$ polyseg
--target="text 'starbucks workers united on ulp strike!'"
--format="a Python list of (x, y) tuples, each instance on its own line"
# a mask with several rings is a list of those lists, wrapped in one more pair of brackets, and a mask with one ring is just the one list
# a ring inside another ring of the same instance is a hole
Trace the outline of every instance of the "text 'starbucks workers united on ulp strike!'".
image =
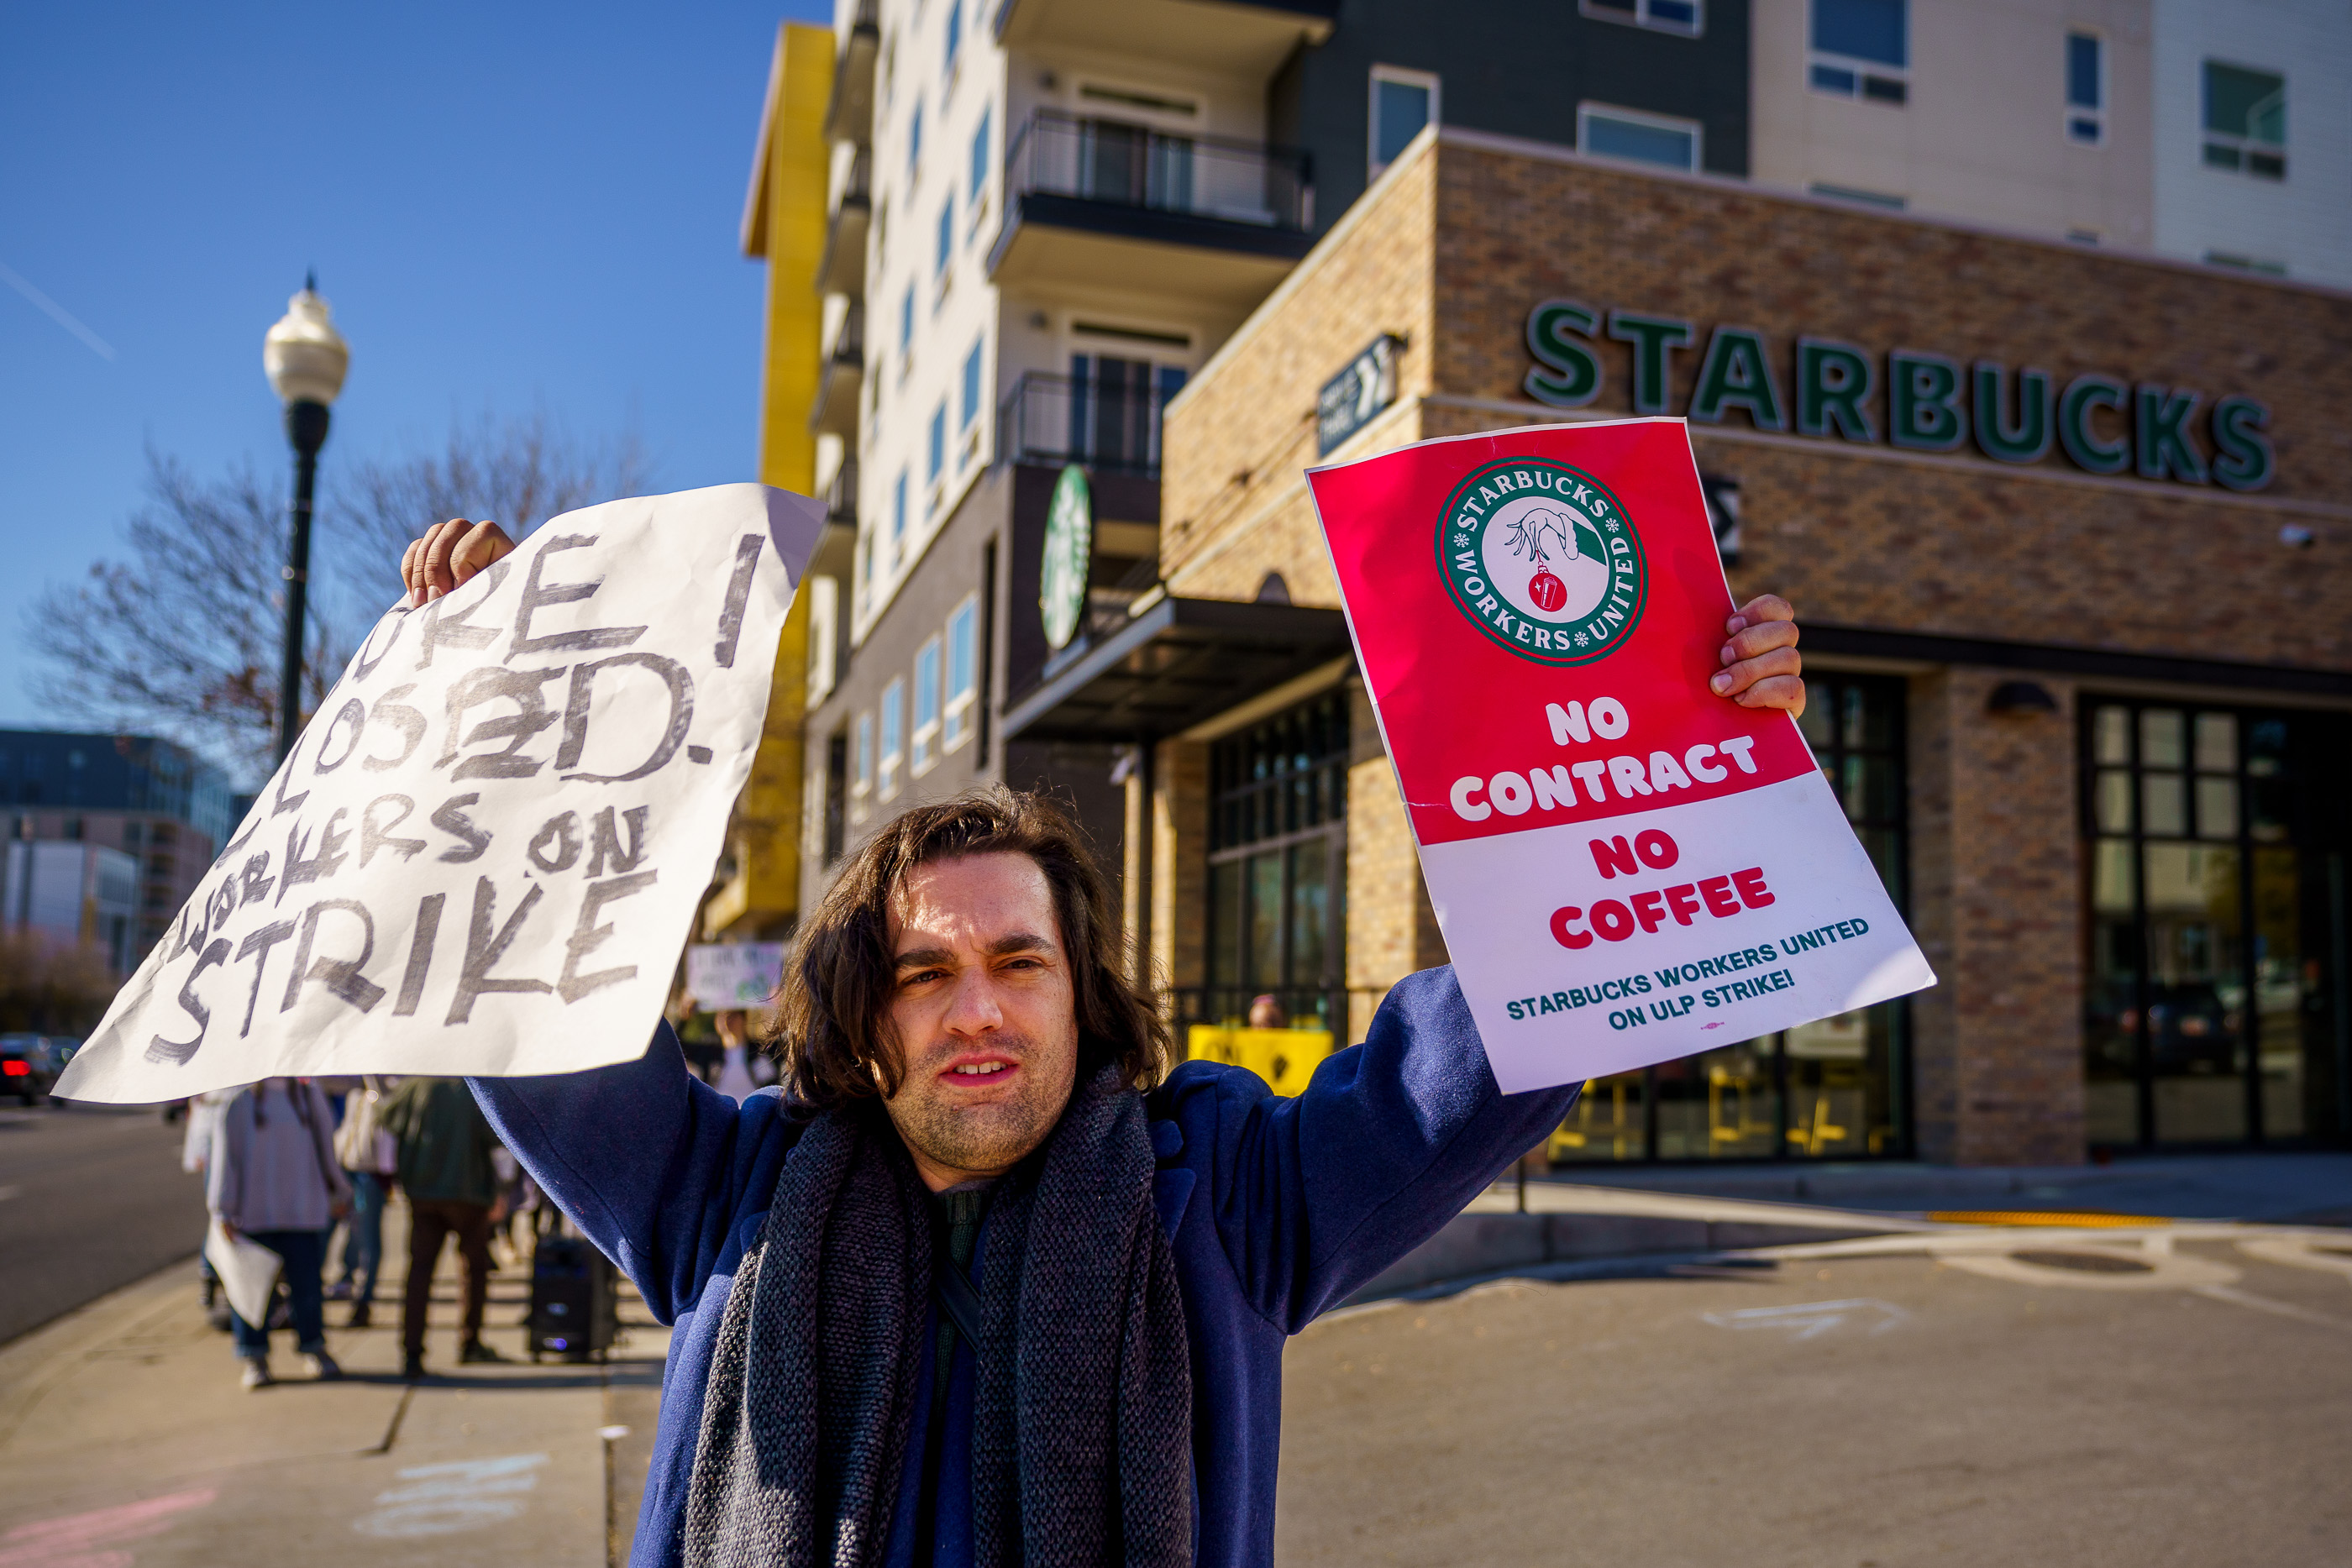
[(1935, 983), (1790, 716), (1741, 707), (1707, 691), (1732, 610), (1683, 421), (1657, 418), (1524, 429), (1424, 443), (1308, 475), (1370, 692), (1400, 781), (1433, 903), (1501, 1088), (1514, 1092), (1618, 1071), (1830, 1017)]

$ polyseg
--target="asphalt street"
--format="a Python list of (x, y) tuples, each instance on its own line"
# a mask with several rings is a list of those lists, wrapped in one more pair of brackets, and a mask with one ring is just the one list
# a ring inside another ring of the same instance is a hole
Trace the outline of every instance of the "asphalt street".
[(0, 1343), (173, 1261), (193, 1258), (202, 1245), (205, 1212), (201, 1182), (180, 1169), (184, 1124), (164, 1124), (155, 1109), (76, 1105), (0, 1111)]
[(2331, 1564), (2352, 1561), (2352, 1493), (2342, 1483), (2352, 1446), (2352, 1232), (2289, 1234), (2213, 1225), (2173, 1233), (2062, 1237), (2019, 1230), (1962, 1239), (1939, 1253), (1907, 1237), (1787, 1249), (1751, 1264), (1650, 1268), (1646, 1277), (1497, 1282), (1445, 1299), (1385, 1301), (1328, 1316), (1294, 1341), (1288, 1357), (1276, 1561), (1285, 1568), (1377, 1564), (1618, 1563), (1884, 1568), (1903, 1564)]

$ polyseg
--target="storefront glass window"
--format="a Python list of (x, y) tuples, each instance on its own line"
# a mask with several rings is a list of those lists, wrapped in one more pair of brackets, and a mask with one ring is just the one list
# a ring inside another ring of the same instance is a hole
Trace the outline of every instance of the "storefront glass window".
[(1179, 1034), (1186, 1053), (1251, 1068), (1281, 1093), (1297, 1093), (1322, 1059), (1349, 1043), (1343, 953), (1346, 776), (1349, 758), (1349, 693), (1343, 689), (1320, 695), (1215, 744), (1211, 756), (1210, 852), (1205, 985), (1174, 992)]
[[(1555, 1163), (1729, 1159), (1845, 1159), (1905, 1154), (1909, 1145), (1906, 1009), (1899, 1000), (1588, 1084), (1585, 1095), (1551, 1140), (1549, 1153)], [(1801, 727), (1898, 909), (1906, 903), (1907, 861), (1903, 726), (1904, 684), (1898, 680), (1831, 674), (1809, 678), (1810, 702)]]
[(2088, 704), (2085, 721), (2089, 964), (2084, 1045), (2088, 1138), (2095, 1147), (2214, 1145), (2340, 1136), (2345, 1122), (2345, 1044), (2339, 988), (2343, 967), (2345, 805), (2323, 782), (2342, 777), (2347, 729), (2341, 717), (2112, 701)]

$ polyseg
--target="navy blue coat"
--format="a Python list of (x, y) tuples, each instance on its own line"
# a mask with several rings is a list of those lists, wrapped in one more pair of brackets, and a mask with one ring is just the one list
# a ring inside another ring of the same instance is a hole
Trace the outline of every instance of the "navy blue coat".
[[(1560, 1121), (1575, 1089), (1501, 1095), (1450, 967), (1413, 975), (1390, 991), (1363, 1042), (1325, 1061), (1302, 1095), (1282, 1099), (1245, 1070), (1188, 1061), (1148, 1098), (1159, 1168), (1154, 1189), (1184, 1296), (1193, 1381), (1197, 1563), (1204, 1568), (1249, 1568), (1272, 1563), (1283, 1354), (1286, 1339), (1428, 1238)], [(559, 1207), (630, 1276), (656, 1318), (674, 1325), (656, 1442), (632, 1568), (667, 1568), (681, 1560), (683, 1518), (710, 1359), (739, 1259), (759, 1233), (798, 1128), (772, 1090), (737, 1105), (686, 1071), (677, 1041), (666, 1026), (640, 1061), (563, 1077), (472, 1081), (499, 1133)], [(962, 1556), (969, 1494), (957, 1454), (942, 1455), (940, 1568)], [(958, 1365), (949, 1394), (948, 1431), (968, 1433), (969, 1368)], [(903, 1531), (894, 1531), (892, 1562), (911, 1556)]]

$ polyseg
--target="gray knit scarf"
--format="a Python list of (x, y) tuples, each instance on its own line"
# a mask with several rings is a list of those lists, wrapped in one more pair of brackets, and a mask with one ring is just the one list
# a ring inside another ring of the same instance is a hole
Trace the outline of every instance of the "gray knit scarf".
[[(1185, 1322), (1171, 1253), (1151, 1203), (1153, 1162), (1143, 1101), (1107, 1066), (1079, 1086), (1048, 1142), (1006, 1178), (992, 1204), (984, 1254), (971, 1460), (975, 1568), (1171, 1568), (1191, 1561), (1191, 1394)], [(692, 1568), (880, 1568), (898, 1498), (929, 1302), (931, 1250), (924, 1190), (902, 1144), (877, 1105), (818, 1115), (787, 1158), (764, 1228), (737, 1270), (714, 1350), (684, 1522), (684, 1560)]]

